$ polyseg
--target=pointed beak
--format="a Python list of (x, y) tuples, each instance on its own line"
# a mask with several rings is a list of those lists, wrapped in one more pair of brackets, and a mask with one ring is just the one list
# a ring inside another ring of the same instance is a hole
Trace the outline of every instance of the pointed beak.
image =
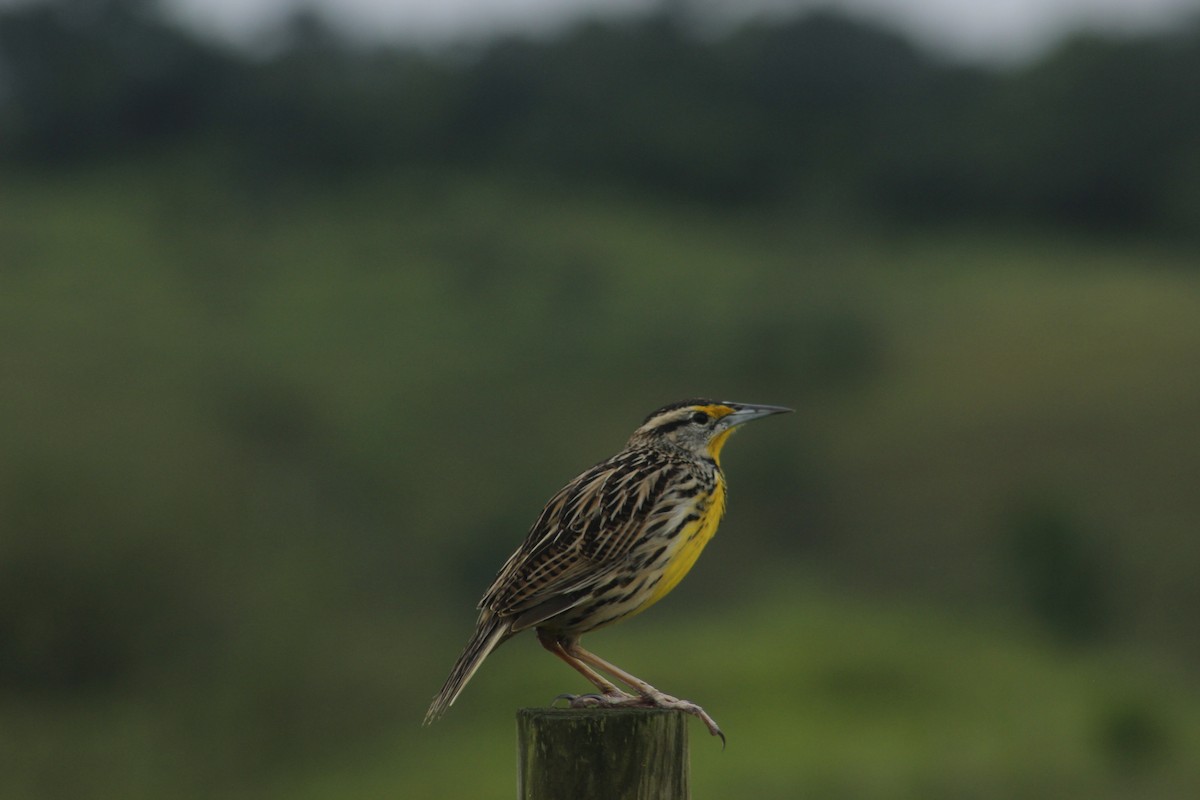
[(735, 410), (721, 420), (729, 427), (734, 427), (750, 421), (772, 415), (784, 413), (791, 413), (793, 409), (780, 406), (760, 405), (754, 405), (738, 403), (724, 403)]

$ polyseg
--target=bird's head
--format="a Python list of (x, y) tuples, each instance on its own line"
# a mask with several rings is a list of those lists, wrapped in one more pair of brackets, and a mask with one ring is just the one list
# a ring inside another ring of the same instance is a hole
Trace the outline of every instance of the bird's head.
[(692, 399), (667, 405), (651, 413), (631, 437), (630, 445), (659, 445), (667, 443), (689, 451), (701, 457), (707, 457), (719, 462), (720, 452), (725, 442), (736, 427), (746, 422), (771, 415), (790, 412), (788, 407), (757, 405), (701, 399)]

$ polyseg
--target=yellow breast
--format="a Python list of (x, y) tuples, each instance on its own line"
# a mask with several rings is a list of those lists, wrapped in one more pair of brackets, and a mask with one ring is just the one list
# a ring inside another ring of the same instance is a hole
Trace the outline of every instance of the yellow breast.
[(685, 526), (677, 535), (671, 549), (660, 580), (646, 602), (637, 609), (637, 614), (648, 608), (668, 594), (692, 568), (706, 545), (715, 533), (724, 514), (726, 495), (724, 477), (718, 477), (717, 483), (698, 519)]

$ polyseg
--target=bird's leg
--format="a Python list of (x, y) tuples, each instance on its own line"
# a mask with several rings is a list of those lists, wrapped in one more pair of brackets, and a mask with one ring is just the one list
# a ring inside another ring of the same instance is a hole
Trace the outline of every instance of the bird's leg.
[(601, 675), (568, 653), (568, 646), (562, 637), (537, 629), (537, 638), (544, 648), (555, 655), (582, 675), (599, 690), (600, 694), (584, 695), (563, 694), (554, 699), (566, 699), (571, 707), (578, 707), (615, 704), (622, 701), (639, 699), (624, 692)]
[(679, 710), (697, 717), (706, 725), (712, 735), (718, 736), (725, 743), (725, 736), (710, 715), (701, 707), (693, 702), (676, 698), (666, 694), (640, 679), (584, 649), (575, 640), (569, 640), (563, 643), (565, 655), (581, 663), (606, 673), (634, 689), (640, 695), (625, 701), (615, 698), (613, 702), (605, 702), (597, 704), (650, 707)]

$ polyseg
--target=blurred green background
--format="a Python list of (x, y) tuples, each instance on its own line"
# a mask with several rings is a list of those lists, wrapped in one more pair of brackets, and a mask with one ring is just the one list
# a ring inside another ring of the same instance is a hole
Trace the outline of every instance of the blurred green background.
[(445, 719), (424, 730), (418, 723), (474, 623), (473, 605), (552, 491), (615, 450), (650, 409), (690, 395), (794, 406), (800, 413), (748, 429), (724, 453), (732, 493), (728, 520), (687, 581), (651, 614), (589, 638), (589, 647), (670, 692), (702, 702), (729, 734), (727, 751), (692, 725), (695, 798), (1192, 798), (1200, 796), (1200, 490), (1200, 26), (1131, 37), (1073, 36), (1030, 62), (989, 67), (922, 50), (888, 30), (825, 12), (698, 32), (679, 2), (647, 15), (581, 23), (547, 38), (500, 37), (445, 50), (357, 43), (311, 13), (294, 17), (264, 49), (248, 52), (181, 28), (151, 2), (96, 0), (0, 8), (0, 797), (9, 798), (509, 798), (515, 794), (513, 711), (586, 686), (525, 636), (495, 652)]

